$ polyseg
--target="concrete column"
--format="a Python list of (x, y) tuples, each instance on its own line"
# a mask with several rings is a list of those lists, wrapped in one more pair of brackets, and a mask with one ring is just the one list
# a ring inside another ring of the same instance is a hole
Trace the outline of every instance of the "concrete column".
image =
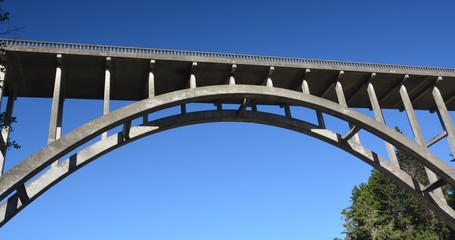
[[(154, 72), (155, 64), (155, 60), (150, 60), (149, 77), (148, 75), (147, 84), (147, 94), (148, 98), (151, 98), (155, 96), (155, 79)], [(147, 114), (143, 116), (143, 122), (144, 124), (148, 122), (148, 116)]]
[[(57, 65), (55, 77), (52, 104), (49, 132), (48, 139), (48, 144), (60, 138), (61, 134), (62, 121), (63, 111), (63, 103), (64, 99), (63, 95), (62, 78), (62, 55), (58, 53), (57, 58)], [(59, 163), (56, 160), (51, 166), (55, 166)]]
[(63, 100), (62, 72), (61, 61), (62, 56), (58, 54), (57, 58), (58, 64), (56, 70), (54, 85), (53, 97), (52, 102), (52, 108), (51, 115), (49, 132), (48, 139), (48, 143), (56, 140), (61, 134), (61, 120), (62, 113), (61, 112)]
[(251, 101), (251, 99), (244, 98), (242, 103), (237, 111), (237, 115), (239, 116), (243, 116), (244, 112), (245, 112), (247, 107), (250, 105)]
[(154, 72), (155, 64), (155, 60), (151, 60), (150, 63), (150, 67), (148, 79), (148, 97), (151, 98), (155, 96), (155, 79)]
[(196, 73), (197, 63), (195, 62), (194, 61), (192, 65), (191, 72), (189, 82), (188, 84), (189, 88), (196, 88), (197, 86), (196, 82), (196, 78), (195, 73)]
[[(1, 140), (0, 163), (0, 177), (4, 171), (4, 167), (6, 159), (6, 154), (8, 149), (8, 145), (9, 135), (11, 128), (10, 126), (5, 126), (0, 130), (1, 134)], [(4, 117), (4, 124), (12, 124), (11, 119), (13, 114), (14, 102), (16, 98), (16, 94), (13, 88), (10, 88), (6, 109)], [(2, 102), (4, 90), (6, 86), (6, 66), (2, 63), (0, 63), (0, 107)]]
[(196, 78), (194, 74), (191, 74), (189, 82), (189, 88), (196, 88)]
[[(0, 156), (0, 176), (3, 174), (4, 170), (4, 165), (6, 156), (7, 140), (8, 136), (4, 137), (2, 133), (2, 141), (3, 139), (2, 150)], [(2, 63), (0, 63), (0, 107), (1, 109), (1, 104), (2, 102), (5, 84), (5, 75), (6, 69), (4, 64)]]
[(231, 67), (231, 69), (227, 83), (229, 85), (234, 85), (236, 84), (234, 75), (236, 71), (237, 67), (236, 63), (235, 65), (234, 63)]
[[(341, 77), (339, 78), (338, 78), (335, 84), (335, 89), (338, 101), (339, 104), (343, 106), (347, 107), (347, 104), (343, 89), (340, 80)], [(358, 135), (356, 132), (353, 137), (353, 141), (360, 144), (360, 140)], [(355, 127), (351, 124), (349, 124), (350, 129), (352, 129)], [(341, 71), (339, 75), (342, 76), (345, 73)]]
[[(310, 92), (309, 85), (307, 81), (307, 79), (311, 71), (310, 69), (306, 69), (305, 71), (303, 81), (302, 79), (301, 89), (303, 93), (308, 95), (312, 94)], [(324, 117), (322, 112), (318, 110), (316, 110), (316, 113), (319, 127), (324, 128), (326, 128)]]
[(60, 121), (59, 120), (59, 116), (61, 115), (60, 110), (61, 109), (60, 105), (62, 102), (62, 68), (61, 64), (62, 60), (61, 54), (57, 55), (57, 65), (54, 84), (54, 87), (52, 103), (51, 115), (49, 131), (48, 139), (48, 143), (50, 143), (56, 140), (57, 139), (57, 135), (62, 135), (58, 133), (59, 129), (61, 130), (61, 126), (58, 126)]
[[(438, 115), (444, 130), (447, 132), (447, 137), (452, 154), (455, 156), (455, 131), (454, 126), (442, 96), (437, 86), (438, 85), (435, 85), (432, 92), (434, 99), (436, 103)], [(438, 78), (438, 81), (442, 80), (442, 78)]]
[(305, 94), (309, 95), (310, 93), (308, 83), (306, 80), (307, 79), (303, 79), (301, 87), (302, 88), (302, 92)]
[[(6, 85), (5, 78), (6, 69), (4, 64), (2, 63), (0, 63), (0, 110), (1, 108), (3, 97), (4, 89)], [(5, 146), (6, 148), (6, 141), (4, 141)], [(0, 174), (1, 176), (1, 171)]]
[(5, 85), (6, 67), (4, 64), (5, 63), (0, 63), (0, 109), (1, 107), (2, 101), (4, 90)]
[(230, 76), (229, 79), (229, 80), (228, 84), (231, 85), (235, 85), (235, 80), (234, 76)]
[(274, 67), (270, 67), (269, 70), (266, 80), (264, 85), (268, 87), (273, 87), (273, 82), (271, 78), (272, 75), (275, 69)]
[(284, 105), (286, 106), (283, 106), (285, 114), (286, 117), (291, 118), (292, 118), (291, 110), (289, 105)]
[[(106, 57), (106, 62), (105, 77), (104, 92), (103, 111), (103, 115), (105, 115), (109, 113), (110, 101), (110, 83), (111, 78), (110, 75), (111, 59), (110, 57)], [(105, 133), (102, 133), (102, 139), (106, 139), (107, 137), (107, 132), (103, 132)]]
[[(367, 90), (370, 101), (376, 120), (384, 124), (385, 124), (385, 120), (378, 101), (373, 84), (370, 81), (367, 86)], [(387, 142), (385, 142), (386, 147), (390, 160), (394, 165), (399, 166), (399, 165), (393, 145)], [(372, 78), (376, 75), (372, 75), (371, 79)]]
[[(426, 143), (424, 139), (423, 135), (414, 110), (408, 93), (405, 85), (404, 84), (409, 77), (407, 74), (403, 79), (399, 92), (405, 108), (408, 119), (412, 129), (413, 134), (415, 138), (416, 143), (421, 146), (426, 148)], [(430, 183), (431, 184), (437, 181), (438, 179), (435, 173), (434, 173), (429, 169), (425, 167), (426, 172)], [(433, 191), (438, 198), (445, 202), (445, 199), (442, 192), (440, 188)]]
[(325, 129), (326, 127), (326, 126), (323, 114), (321, 111), (317, 110), (316, 109), (316, 113), (319, 127)]
[[(8, 142), (9, 135), (10, 131), (10, 127), (5, 127), (1, 129), (1, 134), (3, 145), (4, 145), (1, 150), (0, 159), (0, 176), (3, 174), (4, 170), (4, 164), (5, 164)], [(16, 97), (14, 93), (11, 93), (11, 96), (8, 97), (8, 99), (5, 117), (7, 119), (11, 119), (14, 106), (14, 102)]]
[(307, 78), (311, 71), (310, 69), (306, 69), (304, 75), (304, 79), (302, 80), (301, 89), (304, 94), (310, 95), (310, 91), (309, 86), (307, 80)]

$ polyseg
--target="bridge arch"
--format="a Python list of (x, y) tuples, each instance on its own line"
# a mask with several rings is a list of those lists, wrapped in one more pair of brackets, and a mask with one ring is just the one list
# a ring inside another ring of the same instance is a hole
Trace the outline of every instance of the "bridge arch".
[[(292, 130), (320, 139), (353, 155), (385, 173), (403, 187), (409, 191), (450, 225), (455, 228), (454, 218), (455, 212), (441, 199), (431, 191), (424, 191), (425, 186), (417, 182), (397, 166), (354, 141), (349, 141), (353, 136), (352, 132), (342, 135), (313, 124), (289, 117), (254, 111), (215, 110), (181, 114), (151, 121), (138, 126), (131, 126), (131, 120), (159, 110), (188, 103), (230, 99), (253, 101), (257, 100), (266, 101), (279, 105), (303, 106), (335, 116), (371, 133), (411, 155), (449, 184), (455, 185), (455, 174), (451, 167), (419, 145), (381, 123), (366, 116), (354, 110), (331, 101), (314, 96), (289, 90), (264, 86), (236, 85), (201, 87), (173, 92), (137, 102), (92, 121), (71, 132), (47, 146), (20, 163), (0, 178), (0, 193), (1, 199), (9, 198), (0, 205), (1, 224), (5, 223), (32, 201), (61, 180), (89, 162), (110, 151), (133, 141), (154, 133), (186, 125), (209, 122), (238, 121), (265, 124)], [(38, 176), (36, 175), (56, 160), (90, 140), (108, 130), (123, 125), (123, 131), (111, 136), (84, 149)], [(33, 180), (25, 185), (28, 180)]]

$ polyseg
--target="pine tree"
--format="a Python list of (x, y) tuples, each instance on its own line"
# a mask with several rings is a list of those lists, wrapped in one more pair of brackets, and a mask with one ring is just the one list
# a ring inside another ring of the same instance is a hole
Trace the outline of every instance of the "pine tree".
[[(375, 240), (384, 239), (423, 239), (427, 240), (450, 239), (455, 239), (454, 232), (439, 219), (429, 210), (409, 193), (397, 185), (384, 174), (374, 169), (367, 182), (354, 187), (351, 198), (352, 205), (343, 210), (342, 213), (345, 221), (344, 225), (345, 229), (343, 233), (347, 235), (345, 239), (351, 240), (362, 239), (371, 239)], [(411, 157), (401, 151), (397, 150), (396, 153), (402, 169), (423, 184), (427, 184), (428, 180), (423, 165)], [(448, 197), (449, 204), (454, 202), (453, 190), (444, 189)]]

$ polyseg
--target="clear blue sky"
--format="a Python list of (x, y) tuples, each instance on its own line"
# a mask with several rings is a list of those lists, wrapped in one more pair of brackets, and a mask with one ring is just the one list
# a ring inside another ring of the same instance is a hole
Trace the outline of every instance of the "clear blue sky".
[[(359, 160), (315, 139), (282, 129), (250, 124), (219, 123), (186, 127), (154, 135), (108, 154), (83, 168), (50, 190), (20, 213), (0, 230), (0, 239), (159, 239), (163, 240), (186, 239), (202, 240), (209, 239), (331, 239), (341, 236), (342, 227), (341, 210), (349, 205), (349, 199), (352, 188), (368, 178), (371, 168)], [(1, 6), (11, 12), (11, 27), (24, 26), (16, 35), (20, 39), (222, 52), (414, 65), (455, 67), (455, 1), (287, 1), (174, 1), (170, 0), (152, 1), (58, 1), (6, 0)], [(22, 150), (8, 152), (7, 168), (46, 145), (51, 100), (17, 99), (15, 113), (19, 121), (12, 136), (22, 145)], [(102, 103), (95, 101), (79, 102), (68, 100), (65, 105), (63, 132), (67, 132), (102, 113)], [(112, 103), (114, 109), (126, 103)], [(402, 126), (403, 130), (409, 134), (408, 127)], [(447, 150), (440, 156), (448, 156)], [(426, 137), (437, 135), (431, 132)]]

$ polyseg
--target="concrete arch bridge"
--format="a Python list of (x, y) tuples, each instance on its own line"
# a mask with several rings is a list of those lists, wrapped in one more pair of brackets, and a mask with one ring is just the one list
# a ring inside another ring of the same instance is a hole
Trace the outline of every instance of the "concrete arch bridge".
[[(4, 173), (8, 128), (3, 129), (1, 140), (0, 171), (0, 227), (47, 190), (86, 164), (111, 151), (143, 137), (173, 128), (199, 123), (239, 121), (271, 125), (299, 132), (324, 141), (353, 155), (384, 173), (412, 194), (453, 228), (455, 228), (455, 211), (447, 203), (440, 188), (447, 183), (455, 188), (455, 170), (446, 162), (435, 155), (432, 146), (438, 142), (443, 142), (455, 153), (455, 133), (450, 111), (455, 110), (455, 69), (288, 58), (124, 47), (12, 40), (2, 39), (6, 52), (1, 58), (1, 96), (8, 97), (6, 116), (12, 116), (15, 98), (29, 97), (52, 98), (52, 107), (49, 125), (48, 144)], [(61, 134), (64, 99), (103, 99), (103, 115), (64, 135)], [(414, 179), (400, 168), (394, 149), (398, 149), (412, 156), (425, 166), (430, 183), (426, 185)], [(408, 138), (387, 125), (382, 109), (394, 109), (407, 115), (414, 138)], [(423, 137), (422, 128), (434, 127), (421, 125), (416, 116), (416, 109), (438, 114), (442, 131), (435, 136)], [(387, 154), (383, 157), (364, 146), (360, 137), (361, 132), (367, 132), (384, 141)], [(349, 131), (340, 132), (327, 128), (325, 119), (328, 115), (336, 117), (343, 124), (349, 125)], [(313, 110), (317, 123), (295, 117), (295, 107), (304, 107)], [(180, 108), (179, 114), (160, 118), (154, 117), (153, 113), (175, 106)], [(135, 102), (120, 109), (110, 112), (109, 103), (116, 100), (131, 100)], [(187, 104), (208, 104), (214, 108), (201, 111), (187, 111)], [(258, 110), (261, 105), (276, 105), (282, 108), (282, 113), (271, 113)], [(373, 118), (361, 113), (358, 109), (371, 109)], [(99, 139), (95, 143), (82, 149), (78, 147), (94, 139)], [(118, 133), (107, 135), (110, 129), (121, 129)]]

